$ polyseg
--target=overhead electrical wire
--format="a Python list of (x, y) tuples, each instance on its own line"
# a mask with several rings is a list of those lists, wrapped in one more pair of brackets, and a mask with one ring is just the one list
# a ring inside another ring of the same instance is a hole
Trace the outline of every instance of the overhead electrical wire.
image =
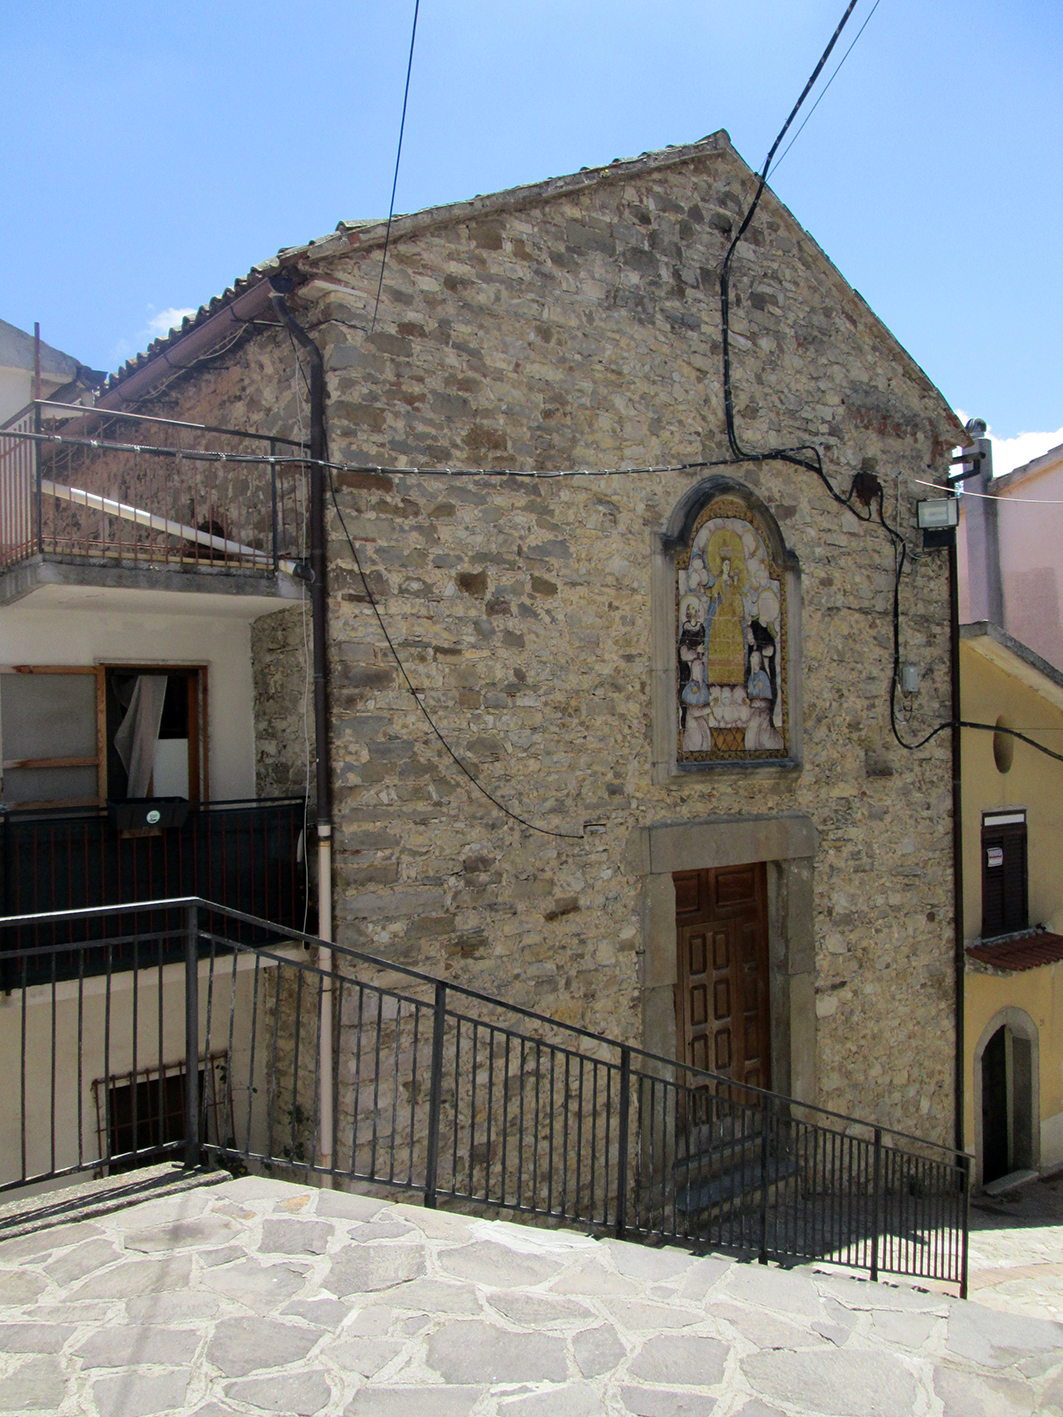
[(512, 811), (481, 784), (453, 749), (436, 724), (411, 680), (390, 634), (364, 569), (354, 541), (349, 531), (336, 495), (334, 480), (330, 474), (329, 483), (332, 502), (349, 547), (367, 599), (373, 610), (379, 626), (407, 688), (435, 735), (449, 756), (477, 790), (499, 810), (522, 826), (541, 834), (565, 839), (582, 840), (585, 834), (558, 831), (540, 826)]
[(374, 331), (381, 296), (391, 229), (393, 218), (407, 109), (419, 9), (419, 0), (415, 0), (407, 72), (397, 148), (392, 190), (381, 261), (380, 273), (370, 329), (370, 333)]
[[(1047, 499), (1020, 497), (1002, 493), (978, 493), (965, 486), (962, 490), (962, 498), (973, 497), (982, 500), (991, 500), (1002, 504), (1037, 505), (1050, 505), (1059, 506), (1063, 505), (1063, 499)], [(938, 484), (919, 479), (912, 479), (919, 486), (935, 487), (942, 491), (950, 490)]]
[[(227, 453), (209, 449), (183, 448), (26, 430), (0, 429), (0, 438), (29, 441), (47, 444), (85, 447), (103, 451), (130, 452), (143, 455), (178, 456), (192, 460), (278, 466), (320, 466), (333, 472), (351, 472), (398, 476), (458, 478), (517, 478), (531, 480), (552, 480), (589, 477), (612, 477), (658, 475), (725, 467), (752, 461), (763, 461), (766, 455), (754, 454), (715, 459), (696, 459), (670, 464), (625, 467), (548, 469), (433, 467), (400, 467), (373, 463), (318, 460), (299, 454)], [(112, 410), (84, 408), (85, 416), (97, 413), (118, 421), (126, 415)], [(219, 430), (242, 436), (239, 430)]]
[[(819, 449), (812, 444), (793, 448), (778, 448), (760, 453), (749, 452), (740, 446), (735, 426), (730, 347), (730, 271), (736, 250), (752, 221), (765, 189), (774, 156), (820, 74), (858, 1), (850, 1), (830, 40), (766, 157), (754, 196), (725, 254), (719, 277), (725, 422), (728, 442), (735, 460), (781, 461), (813, 471), (820, 479), (834, 500), (862, 519), (868, 521), (852, 505), (854, 486), (845, 497), (831, 483), (824, 470)], [(811, 458), (798, 457), (798, 453), (809, 453)]]
[(871, 10), (826, 84), (817, 97), (815, 102), (791, 140), (774, 165), (774, 170), (777, 170), (809, 121), (828, 91), (856, 44), (860, 38), (878, 7), (880, 0), (876, 0)]
[[(274, 454), (234, 453), (202, 448), (186, 448), (26, 430), (0, 429), (0, 438), (98, 450), (186, 458), (191, 461), (227, 462), (278, 467), (321, 467), (337, 473), (363, 473), (397, 477), (421, 477), (550, 480), (599, 477), (647, 476), (700, 471), (762, 461), (765, 455), (752, 453), (738, 458), (696, 459), (669, 464), (624, 467), (548, 469), (435, 467), (399, 466), (372, 463), (314, 460), (304, 453)], [(127, 413), (86, 407), (83, 411), (84, 416), (95, 414), (118, 421), (127, 417)], [(238, 430), (206, 429), (239, 437), (256, 436)], [(945, 486), (912, 478), (914, 483), (947, 491)], [(899, 481), (905, 474), (893, 474)], [(173, 425), (194, 428), (198, 425)], [(292, 441), (278, 438), (277, 442)]]

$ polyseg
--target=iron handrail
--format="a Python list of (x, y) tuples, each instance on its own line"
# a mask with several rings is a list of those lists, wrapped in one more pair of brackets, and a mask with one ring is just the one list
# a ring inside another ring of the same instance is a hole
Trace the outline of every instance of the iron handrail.
[[(345, 1183), (368, 1183), (421, 1192), (424, 1205), (486, 1206), (590, 1227), (597, 1233), (753, 1253), (762, 1261), (826, 1260), (877, 1274), (888, 1271), (967, 1285), (969, 1164), (967, 1156), (897, 1130), (886, 1147), (883, 1127), (742, 1084), (349, 947), (328, 945), (327, 962), (347, 957), (379, 971), (328, 969), (301, 954), (317, 937), (195, 896), (0, 918), (0, 933), (105, 916), (109, 938), (76, 943), (77, 972), (60, 977), (54, 959), (63, 947), (14, 945), (10, 1007), (0, 1012), (7, 1049), (20, 1036), (19, 1139), (4, 1137), (0, 1192), (92, 1169), (125, 1169), (182, 1149), (186, 1166), (239, 1163)], [(92, 1078), (98, 1139), (86, 1141), (85, 1087)], [(335, 1027), (342, 1046), (325, 1056), (323, 1033)], [(57, 1039), (76, 1032), (76, 1067)], [(148, 905), (154, 917), (147, 931), (136, 918)], [(865, 1136), (830, 1124), (855, 1123)]]
[[(13, 821), (35, 821), (43, 819), (57, 819), (67, 822), (75, 820), (98, 820), (108, 815), (107, 807), (88, 806), (23, 808), (17, 804), (0, 804), (0, 816), (6, 816)], [(303, 794), (291, 794), (286, 796), (268, 797), (228, 798), (187, 803), (189, 813), (218, 813), (250, 807), (283, 806), (305, 803), (306, 799)]]
[[(37, 555), (93, 565), (96, 560), (189, 566), (257, 574), (295, 573), (305, 498), (306, 444), (283, 436), (43, 400), (33, 402), (0, 426), (0, 569), (13, 568)], [(278, 481), (278, 467), (292, 474)]]
[[(454, 982), (345, 946), (197, 897), (180, 897), (163, 900), (149, 901), (0, 918), (0, 929), (78, 918), (146, 913), (160, 910), (203, 909), (331, 952), (333, 956), (347, 957), (389, 973), (397, 973), (434, 989), (440, 983), (450, 992), (614, 1049), (629, 1051), (630, 1055), (683, 1073), (697, 1080), (723, 1084), (754, 1096), (796, 1106), (832, 1120), (909, 1141), (956, 1159), (967, 1154), (920, 1136), (764, 1089), (682, 1062), (563, 1021)], [(226, 940), (225, 944), (281, 962), (284, 956), (274, 956), (264, 945)], [(328, 972), (308, 961), (300, 967), (323, 978)], [(19, 949), (18, 954), (33, 955), (34, 948)], [(963, 1162), (956, 1161), (957, 1169), (962, 1169)]]
[(12, 415), (0, 425), (0, 431), (7, 429), (20, 418), (32, 411), (50, 408), (64, 411), (69, 417), (84, 421), (92, 417), (114, 421), (133, 421), (214, 434), (238, 437), (252, 441), (274, 442), (309, 450), (309, 442), (282, 436), (172, 419), (95, 406), (64, 403), (53, 400), (42, 399), (32, 401), (17, 413)]

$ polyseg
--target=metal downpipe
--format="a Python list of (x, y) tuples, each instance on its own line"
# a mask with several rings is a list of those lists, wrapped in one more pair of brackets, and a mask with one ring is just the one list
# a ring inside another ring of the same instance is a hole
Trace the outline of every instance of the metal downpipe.
[[(271, 300), (274, 310), (296, 341), (306, 350), (310, 361), (311, 466), (310, 471), (310, 553), (316, 769), (316, 795), (318, 850), (318, 937), (333, 943), (332, 894), (332, 808), (327, 655), (327, 557), (326, 552), (324, 463), (326, 456), (324, 360), (319, 347), (287, 309), (285, 297), (292, 285), (287, 278), (273, 277)], [(318, 1165), (326, 1171), (324, 1185), (329, 1187), (335, 1159), (335, 1126), (333, 1093), (334, 1055), (333, 951), (320, 946), (317, 963), (323, 973), (319, 1064), (320, 1090)]]
[(965, 1055), (965, 943), (963, 871), (962, 772), (962, 693), (960, 651), (957, 528), (948, 549), (950, 628), (951, 748), (952, 789), (952, 819), (954, 941), (955, 1089), (954, 1145), (958, 1152), (966, 1152), (965, 1127), (966, 1060)]

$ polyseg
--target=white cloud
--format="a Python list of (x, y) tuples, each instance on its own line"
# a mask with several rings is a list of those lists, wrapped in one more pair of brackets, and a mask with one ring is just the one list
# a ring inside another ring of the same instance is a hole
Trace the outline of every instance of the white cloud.
[[(1002, 438), (994, 435), (991, 425), (987, 431), (993, 443), (993, 476), (1001, 476), (1024, 465), (1063, 444), (1063, 427), (1050, 431), (1039, 431), (1023, 432), (1011, 438)], [(957, 408), (957, 416), (966, 424), (969, 415)]]
[(156, 339), (167, 335), (172, 328), (179, 328), (185, 316), (193, 316), (197, 311), (192, 307), (172, 307), (156, 312), (153, 306), (148, 306), (146, 324), (131, 337), (124, 337), (117, 342), (110, 352), (109, 359), (112, 368), (116, 368), (140, 352)]
[(1063, 426), (1051, 432), (1024, 432), (1012, 438), (1006, 439), (994, 438), (990, 428), (989, 436), (993, 438), (993, 470), (995, 476), (1000, 476), (1037, 458), (1063, 443)]
[(171, 307), (152, 316), (149, 321), (144, 332), (150, 341), (168, 334), (171, 329), (178, 329), (185, 318), (193, 316), (196, 312), (195, 308), (185, 308)]

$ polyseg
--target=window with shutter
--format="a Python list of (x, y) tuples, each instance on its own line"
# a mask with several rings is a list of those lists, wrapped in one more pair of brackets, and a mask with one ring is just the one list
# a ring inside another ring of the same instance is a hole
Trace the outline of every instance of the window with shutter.
[(1025, 929), (1028, 925), (1027, 828), (1025, 811), (1010, 811), (983, 814), (981, 838), (982, 858), (982, 938), (989, 938)]

